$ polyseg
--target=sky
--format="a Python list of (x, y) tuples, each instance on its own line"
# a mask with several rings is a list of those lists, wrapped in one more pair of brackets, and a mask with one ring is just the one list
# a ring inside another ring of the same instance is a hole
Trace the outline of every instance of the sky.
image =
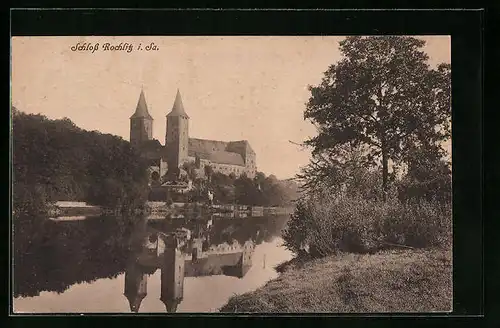
[[(219, 36), (201, 37), (197, 36), (69, 37), (12, 37), (11, 42), (11, 103), (18, 109), (27, 113), (40, 113), (52, 119), (67, 117), (81, 128), (117, 135), (129, 140), (130, 117), (135, 110), (140, 93), (143, 87), (150, 114), (154, 117), (153, 137), (164, 144), (166, 124), (165, 116), (171, 110), (178, 88), (181, 94), (185, 110), (190, 117), (189, 137), (218, 140), (248, 140), (257, 155), (257, 169), (268, 175), (273, 174), (281, 179), (292, 178), (310, 160), (310, 151), (302, 149), (289, 141), (299, 143), (315, 134), (316, 129), (302, 116), (310, 94), (306, 86), (320, 83), (323, 73), (329, 66), (341, 58), (337, 43), (345, 37), (337, 36)], [(451, 63), (451, 38), (447, 36), (426, 36), (421, 38), (427, 41), (425, 50), (429, 54), (431, 67), (443, 62)], [(112, 45), (127, 43), (133, 45), (133, 51), (102, 51), (105, 43)], [(100, 44), (96, 51), (71, 51), (77, 43)], [(157, 49), (146, 51), (146, 46), (153, 43)]]

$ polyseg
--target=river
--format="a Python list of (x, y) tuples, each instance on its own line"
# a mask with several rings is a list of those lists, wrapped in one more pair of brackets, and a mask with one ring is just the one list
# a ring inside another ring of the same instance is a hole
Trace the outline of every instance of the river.
[(118, 313), (215, 312), (228, 301), (231, 296), (255, 290), (277, 276), (274, 266), (292, 258), (292, 253), (282, 246), (281, 232), (289, 216), (277, 216), (258, 218), (234, 219), (208, 217), (192, 219), (148, 220), (136, 217), (133, 224), (126, 218), (101, 216), (55, 221), (37, 217), (16, 221), (14, 233), (13, 308), (15, 313)]

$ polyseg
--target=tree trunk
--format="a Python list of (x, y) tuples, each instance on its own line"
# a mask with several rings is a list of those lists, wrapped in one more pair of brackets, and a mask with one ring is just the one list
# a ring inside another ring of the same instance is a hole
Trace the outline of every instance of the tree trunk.
[(387, 195), (388, 174), (388, 157), (387, 150), (383, 144), (382, 146), (382, 168), (383, 172), (382, 177), (383, 178), (382, 185), (382, 193), (383, 201), (386, 201)]

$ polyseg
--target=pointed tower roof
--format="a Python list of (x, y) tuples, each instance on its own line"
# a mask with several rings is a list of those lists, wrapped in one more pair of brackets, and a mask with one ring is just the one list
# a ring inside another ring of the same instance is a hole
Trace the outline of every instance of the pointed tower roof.
[(143, 89), (141, 89), (140, 97), (139, 98), (135, 113), (129, 118), (146, 118), (152, 120), (153, 120), (152, 116), (149, 114), (147, 106)]
[(189, 117), (185, 111), (183, 105), (181, 95), (179, 89), (177, 89), (177, 92), (176, 97), (171, 111), (168, 115), (167, 113), (167, 117), (172, 116), (184, 116), (188, 118), (190, 118)]
[(182, 300), (177, 299), (176, 300), (172, 300), (162, 301), (164, 304), (168, 313), (175, 313), (177, 310), (178, 306), (181, 301)]
[(138, 295), (135, 297), (131, 297), (130, 295), (126, 297), (129, 301), (130, 308), (131, 312), (139, 313), (138, 312), (139, 310), (143, 299), (145, 298), (145, 295)]
[(138, 312), (142, 301), (147, 295), (147, 280), (148, 276), (138, 264), (135, 260), (131, 260), (127, 265), (125, 273), (124, 290), (124, 296), (128, 299), (131, 312)]

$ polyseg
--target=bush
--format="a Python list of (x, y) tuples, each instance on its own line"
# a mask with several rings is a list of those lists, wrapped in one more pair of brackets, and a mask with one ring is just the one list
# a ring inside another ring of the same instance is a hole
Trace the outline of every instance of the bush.
[(12, 196), (13, 198), (13, 209), (16, 216), (19, 215), (31, 214), (35, 215), (47, 213), (48, 209), (47, 205), (48, 201), (47, 193), (44, 186), (36, 185), (28, 185), (21, 182), (13, 183), (13, 192)]
[(331, 197), (326, 191), (318, 195), (299, 201), (284, 232), (283, 237), (286, 247), (300, 256), (305, 253), (314, 257), (321, 257), (340, 252), (367, 253), (398, 246), (419, 248), (451, 245), (451, 205), (425, 201), (409, 203), (402, 203), (395, 199), (384, 202), (352, 197), (346, 198)]

